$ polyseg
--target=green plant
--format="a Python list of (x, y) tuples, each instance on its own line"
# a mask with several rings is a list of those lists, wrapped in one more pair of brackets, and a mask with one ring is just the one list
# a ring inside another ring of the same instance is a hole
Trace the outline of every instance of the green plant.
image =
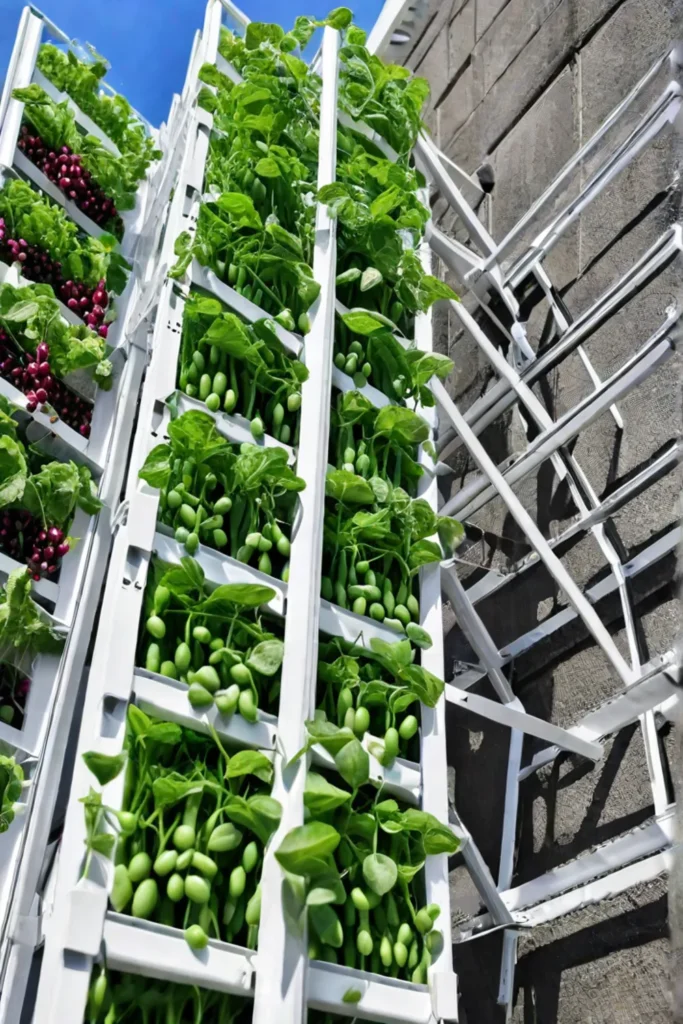
[(248, 749), (228, 756), (217, 735), (203, 736), (168, 722), (153, 720), (132, 704), (128, 707), (128, 728), (125, 753), (114, 756), (85, 752), (84, 761), (102, 786), (111, 781), (126, 767), (126, 783), (122, 810), (118, 812), (103, 805), (101, 795), (92, 790), (84, 799), (87, 835), (84, 874), (87, 878), (93, 852), (110, 856), (116, 849), (116, 867), (110, 900), (115, 911), (182, 929), (191, 948), (202, 949), (210, 937), (239, 942), (255, 949), (260, 915), (259, 876), (264, 847), (280, 822), (281, 806), (270, 795), (272, 764), (264, 753)]

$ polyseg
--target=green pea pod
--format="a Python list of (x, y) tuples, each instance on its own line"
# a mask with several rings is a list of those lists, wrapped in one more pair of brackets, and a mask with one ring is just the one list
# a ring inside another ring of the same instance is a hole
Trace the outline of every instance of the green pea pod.
[(112, 890), (110, 896), (110, 901), (114, 909), (117, 913), (121, 913), (128, 905), (133, 896), (133, 886), (130, 879), (126, 865), (120, 864), (115, 867)]
[(436, 903), (431, 903), (425, 908), (430, 917), (433, 922), (437, 920), (440, 915), (441, 911), (441, 907)]
[(152, 878), (145, 878), (138, 886), (134, 893), (132, 907), (132, 916), (136, 918), (147, 920), (152, 917), (158, 901), (158, 886), (156, 880)]
[(154, 615), (149, 617), (146, 623), (146, 629), (151, 635), (157, 639), (163, 639), (166, 633), (166, 627), (164, 621), (158, 616)]
[(250, 722), (255, 722), (258, 718), (258, 708), (256, 704), (254, 696), (251, 689), (241, 691), (238, 703), (239, 711), (243, 718)]
[(201, 351), (197, 350), (193, 353), (192, 358), (193, 362), (200, 374), (204, 372), (206, 363), (205, 358)]
[(282, 424), (284, 419), (285, 411), (283, 406), (279, 401), (273, 408), (272, 416), (272, 420), (274, 427), (279, 428)]
[(194, 639), (203, 644), (210, 644), (213, 638), (209, 629), (206, 626), (198, 625), (192, 629), (192, 635)]
[(396, 604), (390, 582), (387, 580), (385, 583), (382, 599), (386, 612), (389, 617), (393, 617)]
[(153, 866), (155, 874), (161, 877), (165, 877), (175, 870), (178, 858), (178, 850), (167, 850), (157, 856)]
[(371, 602), (379, 602), (382, 598), (381, 592), (378, 587), (365, 583), (367, 584), (358, 584), (349, 586), (347, 591), (349, 598), (354, 599), (362, 597)]
[(239, 865), (231, 871), (229, 882), (229, 892), (232, 900), (238, 900), (244, 892), (246, 885), (246, 873), (243, 866)]
[(346, 594), (346, 589), (340, 581), (337, 581), (335, 588), (336, 603), (343, 608), (347, 608), (348, 604)]
[(247, 544), (254, 549), (258, 549), (262, 538), (262, 533), (255, 531), (247, 535), (246, 540), (246, 544)]
[(229, 414), (233, 412), (237, 403), (237, 397), (233, 389), (228, 389), (225, 394), (223, 404), (224, 411)]
[(234, 263), (230, 263), (228, 269), (228, 282), (231, 286), (236, 284), (238, 279), (239, 269)]
[(257, 415), (252, 418), (250, 425), (250, 432), (255, 439), (261, 439), (265, 433), (265, 429), (262, 418)]
[(380, 943), (379, 953), (382, 964), (385, 968), (389, 968), (393, 962), (393, 950), (391, 941), (387, 935), (384, 935)]
[(285, 536), (283, 535), (279, 537), (276, 543), (276, 547), (279, 554), (286, 558), (290, 556), (291, 552), (291, 541)]
[(147, 648), (145, 666), (148, 671), (158, 673), (161, 662), (161, 654), (159, 645), (157, 643), (151, 642)]
[(352, 377), (356, 372), (358, 365), (358, 359), (357, 354), (353, 353), (349, 355), (346, 361), (344, 369), (346, 374)]
[(208, 902), (211, 892), (210, 886), (207, 880), (199, 875), (187, 875), (184, 882), (185, 895), (191, 902), (202, 905)]
[(357, 913), (355, 905), (351, 899), (347, 899), (344, 905), (344, 924), (347, 929), (353, 927), (356, 923), (356, 915)]
[(267, 552), (271, 551), (273, 546), (273, 542), (267, 537), (262, 533), (259, 542), (258, 547), (259, 551), (263, 552)]
[(88, 1012), (92, 1019), (97, 1019), (100, 1011), (103, 1007), (108, 990), (108, 984), (105, 969), (103, 968), (91, 987), (88, 996)]
[(343, 370), (346, 362), (346, 357), (343, 352), (338, 352), (334, 358), (334, 364), (338, 369)]
[(411, 622), (411, 616), (404, 604), (396, 604), (394, 608), (394, 617), (400, 621), (405, 629)]
[(186, 550), (191, 556), (195, 554), (198, 548), (199, 544), (199, 537), (197, 533), (193, 532), (188, 535), (184, 545)]
[(282, 327), (289, 331), (295, 330), (296, 324), (293, 316), (291, 312), (287, 307), (279, 312), (274, 318)]
[(348, 581), (348, 556), (346, 550), (342, 550), (339, 555), (337, 570), (337, 580), (345, 589)]
[(356, 939), (357, 950), (361, 956), (369, 956), (372, 954), (374, 946), (370, 931), (366, 929), (359, 929)]
[(405, 605), (408, 595), (408, 590), (407, 586), (405, 582), (401, 582), (398, 589), (396, 593), (396, 601), (397, 605)]
[(212, 392), (208, 395), (206, 401), (206, 405), (210, 412), (217, 412), (220, 408), (220, 397), (216, 393)]
[(366, 560), (361, 560), (356, 563), (356, 569), (357, 575), (366, 576), (370, 568), (370, 563)]
[(404, 634), (404, 627), (401, 621), (395, 618), (385, 617), (383, 624), (388, 628), (398, 634)]
[(245, 914), (245, 920), (249, 926), (255, 926), (259, 924), (261, 912), (261, 886), (259, 882), (254, 893), (248, 902)]
[(354, 447), (348, 447), (344, 450), (343, 457), (343, 461), (347, 463), (354, 463), (356, 457), (356, 453)]
[(197, 397), (197, 387), (191, 383), (188, 383), (185, 387), (185, 392), (188, 396), (192, 398)]
[(256, 842), (252, 841), (244, 848), (242, 856), (242, 865), (246, 873), (250, 873), (256, 866), (259, 854)]
[[(182, 824), (175, 829), (173, 836), (173, 841), (174, 845), (182, 854), (192, 850), (196, 840), (196, 833), (195, 829), (192, 825)], [(186, 863), (177, 870), (182, 870), (190, 864), (191, 860), (191, 854)]]
[(356, 339), (349, 344), (349, 352), (358, 355), (363, 355), (363, 347), (361, 343)]
[(186, 388), (198, 385), (200, 377), (200, 372), (194, 362), (188, 367), (187, 374), (187, 379), (189, 383)]
[(205, 688), (211, 695), (221, 688), (221, 682), (219, 674), (212, 665), (204, 665), (198, 671), (194, 673), (193, 685), (199, 684)]
[(400, 926), (400, 918), (397, 904), (393, 893), (389, 892), (386, 896), (387, 923), (390, 928), (395, 931)]
[(206, 373), (202, 373), (199, 383), (199, 396), (200, 400), (205, 402), (211, 392), (212, 382), (211, 374)]
[(433, 926), (433, 922), (427, 908), (421, 908), (415, 916), (414, 923), (420, 934), (424, 935), (431, 931)]
[(367, 913), (370, 909), (370, 904), (366, 894), (360, 887), (356, 887), (350, 892), (350, 897), (353, 904), (357, 911)]
[(214, 514), (223, 516), (231, 510), (232, 506), (232, 499), (228, 496), (224, 495), (213, 504), (213, 510)]
[(236, 554), (236, 560), (244, 564), (248, 563), (253, 554), (255, 549), (250, 544), (243, 544), (238, 550)]
[(190, 667), (191, 663), (191, 650), (188, 644), (184, 642), (181, 642), (176, 649), (174, 657), (174, 662), (177, 669), (180, 674), (186, 674)]
[(353, 708), (353, 694), (350, 688), (344, 686), (340, 691), (337, 702), (337, 712), (339, 721), (343, 721), (347, 711)]
[(174, 534), (174, 539), (180, 544), (185, 544), (189, 535), (189, 531), (184, 527), (178, 527)]
[(205, 930), (198, 924), (192, 924), (184, 931), (184, 937), (189, 947), (195, 950), (202, 950), (208, 945), (208, 936)]
[(399, 734), (402, 739), (409, 740), (418, 732), (418, 721), (415, 715), (409, 715), (404, 718), (399, 727)]
[(190, 686), (188, 692), (188, 699), (193, 708), (197, 709), (209, 706), (214, 702), (213, 696), (205, 687), (198, 683), (193, 682)]
[(300, 314), (297, 322), (299, 330), (304, 336), (309, 333), (311, 329), (311, 322), (308, 312), (303, 312), (305, 313)]
[(378, 587), (380, 589), (378, 584), (377, 575), (370, 567), (365, 575), (365, 584)]
[(357, 456), (355, 465), (356, 471), (362, 475), (366, 475), (369, 471), (371, 465), (369, 456), (365, 454)]
[(419, 948), (417, 942), (413, 942), (413, 944), (409, 947), (408, 968), (411, 970), (418, 964), (419, 960)]
[(399, 927), (397, 935), (397, 941), (403, 944), (408, 949), (410, 948), (414, 937), (410, 925), (404, 922)]
[(415, 622), (419, 622), (419, 604), (416, 597), (411, 594), (406, 598), (405, 604), (411, 616)]
[(192, 866), (199, 871), (201, 875), (208, 879), (213, 879), (218, 872), (218, 866), (212, 858), (198, 851), (195, 851), (192, 858)]
[(359, 706), (356, 710), (355, 714), (354, 731), (357, 736), (361, 738), (369, 728), (370, 724), (370, 714), (367, 708), (363, 706)]
[(239, 684), (241, 686), (251, 685), (253, 681), (251, 673), (248, 667), (242, 663), (236, 663), (230, 669), (230, 674), (235, 683)]
[(397, 756), (399, 749), (399, 734), (397, 729), (390, 727), (386, 732), (384, 738), (384, 752), (380, 763), (385, 767), (390, 767)]
[(209, 838), (207, 845), (208, 852), (217, 853), (229, 852), (236, 849), (241, 845), (243, 838), (243, 834), (231, 823), (225, 823), (215, 827)]
[(185, 502), (180, 507), (178, 514), (183, 524), (189, 530), (193, 530), (196, 522), (196, 514), (195, 509)]
[(385, 617), (385, 611), (383, 605), (378, 602), (376, 602), (370, 605), (369, 613), (372, 618), (379, 622), (383, 622)]
[(174, 661), (166, 660), (160, 665), (159, 673), (166, 678), (177, 679), (178, 675)]
[(321, 593), (323, 600), (332, 601), (334, 596), (334, 588), (331, 579), (327, 576), (323, 576), (321, 580)]
[(362, 366), (361, 371), (363, 375), (366, 379), (370, 378), (372, 374), (372, 366), (370, 362), (364, 362)]
[(226, 689), (217, 691), (214, 696), (217, 709), (221, 714), (226, 715), (233, 714), (238, 704), (240, 693), (239, 685), (233, 684)]
[(393, 946), (393, 958), (399, 968), (403, 968), (408, 960), (408, 950), (404, 944), (397, 941)]
[(228, 380), (226, 374), (218, 370), (214, 375), (212, 383), (212, 393), (217, 395), (219, 399), (224, 397), (227, 391)]
[(166, 887), (166, 893), (168, 897), (172, 902), (177, 903), (181, 901), (184, 897), (184, 880), (182, 876), (176, 872), (169, 877)]
[(177, 490), (173, 489), (167, 493), (167, 503), (168, 507), (174, 510), (178, 509), (182, 503), (182, 496)]
[(363, 597), (357, 597), (353, 602), (352, 609), (355, 614), (362, 616), (366, 614), (367, 606), (367, 600)]

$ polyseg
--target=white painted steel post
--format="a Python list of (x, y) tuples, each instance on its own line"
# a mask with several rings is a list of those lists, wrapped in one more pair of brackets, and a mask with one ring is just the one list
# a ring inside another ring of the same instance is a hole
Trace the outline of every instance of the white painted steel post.
[[(303, 795), (307, 766), (306, 758), (289, 767), (288, 763), (305, 742), (304, 721), (313, 714), (317, 676), (322, 546), (334, 338), (336, 257), (336, 223), (323, 203), (317, 207), (313, 273), (321, 288), (306, 345), (309, 379), (302, 385), (301, 438), (297, 471), (306, 481), (306, 489), (300, 493), (300, 514), (292, 547), (279, 713), (278, 753), (272, 794), (283, 806), (282, 821), (266, 852), (262, 878), (263, 919), (260, 927), (253, 1024), (301, 1024), (305, 1014), (305, 987), (307, 956), (305, 929), (296, 935), (286, 917), (284, 876), (273, 852), (290, 829), (303, 824)], [(322, 81), (318, 189), (334, 181), (336, 170), (339, 33), (326, 27), (322, 53)]]

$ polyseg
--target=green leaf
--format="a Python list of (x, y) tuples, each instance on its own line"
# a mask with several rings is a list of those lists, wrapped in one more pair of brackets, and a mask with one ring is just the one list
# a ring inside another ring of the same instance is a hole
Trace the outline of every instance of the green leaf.
[(285, 35), (284, 31), (279, 25), (259, 22), (250, 22), (247, 27), (245, 38), (245, 44), (248, 50), (254, 50), (268, 43), (277, 46)]
[(341, 837), (335, 828), (322, 822), (314, 821), (291, 830), (285, 837), (275, 853), (276, 859), (285, 870), (296, 875), (319, 874), (321, 861), (334, 852), (340, 841)]
[(439, 517), (438, 522), (438, 534), (444, 551), (446, 555), (452, 554), (460, 545), (464, 539), (465, 535), (465, 530), (463, 524), (453, 518), (445, 517)]
[(254, 169), (256, 174), (261, 177), (270, 179), (280, 177), (281, 173), (277, 162), (271, 157), (264, 157), (258, 161)]
[(343, 944), (343, 931), (337, 914), (329, 904), (315, 904), (310, 906), (308, 911), (310, 923), (322, 942), (334, 948), (340, 948)]
[(150, 718), (139, 708), (131, 702), (128, 707), (127, 716), (128, 725), (136, 738), (142, 740), (147, 736), (152, 723)]
[(355, 791), (369, 780), (369, 770), (370, 766), (369, 755), (357, 738), (342, 747), (335, 756), (335, 762), (337, 769), (342, 777)]
[(400, 443), (413, 444), (418, 444), (428, 439), (429, 435), (429, 428), (426, 422), (410, 409), (404, 407), (388, 405), (379, 410), (375, 423), (375, 429), (377, 433), (383, 434)]
[(119, 775), (126, 763), (127, 757), (123, 751), (117, 755), (107, 755), (99, 753), (95, 751), (89, 751), (82, 754), (86, 765), (90, 771), (94, 774), (101, 786), (105, 786)]
[(305, 725), (312, 745), (317, 743), (334, 756), (346, 745), (354, 739), (354, 733), (349, 729), (339, 727), (324, 719), (306, 720)]
[(230, 757), (225, 774), (228, 779), (250, 775), (254, 775), (266, 783), (272, 782), (273, 768), (272, 763), (263, 752), (251, 750), (243, 750)]
[[(349, 283), (353, 283), (361, 278), (362, 274), (361, 270), (358, 268), (351, 268), (336, 276), (336, 285), (339, 286)], [(328, 188), (332, 188), (334, 186), (328, 186)]]
[(396, 884), (398, 877), (397, 865), (391, 858), (385, 855), (375, 853), (365, 857), (363, 864), (363, 876), (369, 888), (378, 895), (382, 896), (389, 892)]
[(116, 836), (112, 833), (106, 833), (102, 832), (94, 835), (87, 840), (87, 846), (94, 851), (108, 857), (112, 855), (116, 841)]
[(359, 989), (349, 988), (344, 993), (342, 997), (342, 1002), (348, 1004), (358, 1004), (362, 998), (362, 993)]
[(378, 638), (371, 638), (370, 643), (370, 648), (390, 670), (394, 675), (398, 675), (406, 668), (411, 665), (412, 655), (411, 644), (407, 641), (401, 641), (398, 643), (388, 643)]
[(37, 302), (28, 300), (18, 302), (7, 311), (3, 313), (3, 320), (13, 323), (19, 323), (27, 321), (38, 314), (40, 308)]
[(458, 301), (458, 296), (449, 285), (430, 275), (424, 275), (420, 283), (420, 303), (422, 309), (426, 309), (435, 302), (441, 300), (449, 300)]
[(6, 434), (0, 437), (0, 506), (6, 506), (17, 502), (22, 498), (28, 473), (27, 466), (22, 445), (10, 436)]
[(402, 197), (402, 191), (398, 186), (392, 185), (378, 196), (371, 204), (370, 209), (373, 218), (377, 219), (387, 215), (401, 203)]
[(406, 628), (406, 634), (409, 640), (416, 646), (422, 649), (428, 649), (432, 647), (433, 643), (432, 639), (427, 631), (412, 621)]
[(352, 310), (341, 315), (341, 318), (346, 327), (353, 332), (362, 336), (368, 336), (383, 328), (384, 325), (382, 321), (370, 312), (365, 310)]
[(224, 193), (216, 200), (216, 204), (221, 211), (227, 214), (235, 222), (233, 227), (240, 228), (244, 227), (258, 229), (262, 228), (262, 220), (255, 208), (252, 199), (242, 193), (234, 193)]
[(375, 499), (373, 491), (369, 484), (364, 478), (345, 470), (333, 470), (328, 473), (326, 480), (326, 492), (329, 497), (341, 502), (353, 504), (372, 504)]
[(444, 682), (421, 666), (409, 665), (396, 673), (402, 682), (408, 685), (424, 704), (430, 707), (435, 707), (443, 692)]
[(149, 453), (138, 475), (142, 479), (154, 488), (161, 489), (165, 488), (170, 478), (172, 467), (174, 461), (170, 445), (161, 444), (154, 447)]
[(411, 546), (408, 559), (411, 570), (416, 570), (425, 565), (442, 561), (443, 554), (440, 546), (434, 542), (426, 539), (422, 539)]
[(284, 643), (278, 639), (270, 639), (260, 643), (252, 650), (246, 663), (248, 667), (267, 677), (274, 676), (279, 670), (282, 664), (284, 655)]
[(351, 24), (353, 17), (351, 10), (345, 7), (338, 7), (331, 11), (327, 16), (325, 20), (325, 24), (334, 29), (341, 30), (348, 28)]
[(313, 818), (319, 817), (350, 801), (352, 793), (335, 786), (324, 777), (310, 770), (307, 774), (304, 796), (304, 803)]
[(361, 280), (360, 287), (361, 292), (366, 292), (380, 284), (383, 280), (383, 276), (380, 271), (373, 267), (369, 267), (363, 272)]

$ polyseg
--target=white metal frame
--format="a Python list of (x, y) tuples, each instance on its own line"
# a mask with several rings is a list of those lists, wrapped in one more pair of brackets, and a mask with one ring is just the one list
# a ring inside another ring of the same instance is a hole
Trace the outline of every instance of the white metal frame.
[[(52, 851), (48, 842), (79, 684), (83, 673), (117, 519), (116, 511), (124, 478), (139, 389), (147, 360), (148, 328), (141, 320), (131, 322), (132, 305), (141, 292), (147, 269), (144, 255), (136, 255), (126, 291), (119, 301), (119, 317), (113, 339), (116, 380), (111, 392), (98, 396), (88, 443), (61, 423), (52, 424), (39, 412), (28, 417), (28, 437), (56, 459), (70, 458), (90, 465), (105, 507), (92, 519), (78, 512), (71, 530), (81, 541), (64, 560), (58, 583), (40, 581), (33, 592), (53, 609), (53, 614), (69, 630), (62, 657), (39, 656), (32, 671), (34, 681), (22, 731), (0, 725), (0, 739), (5, 749), (14, 749), (27, 770), (27, 800), (13, 827), (4, 835), (0, 892), (0, 1021), (4, 1024), (16, 1024), (20, 1016), (34, 950), (41, 942), (41, 908), (39, 894)], [(66, 37), (32, 7), (23, 11), (0, 106), (1, 146), (11, 147), (12, 132), (20, 113), (10, 94), (14, 86), (36, 78), (35, 59), (44, 32), (66, 41)], [(127, 234), (130, 253), (147, 238), (152, 179), (165, 171), (162, 160), (140, 186), (136, 215), (130, 219)], [(0, 279), (21, 283), (15, 269), (1, 265)], [(20, 408), (25, 406), (24, 396), (9, 387), (8, 397)], [(4, 577), (18, 565), (2, 556), (0, 574)], [(148, 285), (146, 299), (151, 311), (159, 295)], [(77, 111), (80, 122), (91, 131), (88, 119)], [(62, 306), (62, 314), (73, 323), (73, 314)], [(163, 223), (166, 210), (162, 207), (156, 218)]]
[[(192, 711), (182, 686), (134, 666), (137, 631), (149, 561), (155, 552), (170, 563), (184, 553), (165, 529), (157, 526), (158, 494), (138, 479), (137, 471), (151, 447), (163, 438), (170, 414), (165, 401), (174, 390), (185, 298), (193, 285), (208, 291), (250, 321), (265, 314), (195, 262), (183, 282), (162, 284), (126, 491), (127, 497), (115, 543), (77, 749), (119, 750), (123, 740), (125, 707), (130, 699), (172, 720), (207, 730), (209, 720), (229, 741), (274, 751), (275, 794), (285, 808), (281, 825), (267, 852), (262, 880), (264, 915), (257, 954), (213, 942), (208, 965), (189, 953), (181, 934), (106, 912), (111, 866), (102, 862), (100, 883), (79, 881), (84, 825), (80, 798), (92, 781), (82, 761), (77, 762), (54, 886), (45, 919), (46, 944), (35, 1018), (50, 1024), (84, 1008), (92, 963), (103, 949), (108, 964), (126, 970), (254, 996), (254, 1020), (276, 1018), (284, 1024), (299, 1024), (308, 1005), (344, 1015), (405, 1024), (457, 1020), (457, 981), (452, 969), (447, 856), (429, 857), (426, 872), (427, 898), (443, 906), (444, 950), (432, 966), (429, 986), (419, 986), (307, 959), (306, 944), (287, 930), (281, 900), (282, 871), (271, 853), (281, 835), (302, 821), (306, 761), (290, 767), (291, 756), (304, 745), (304, 720), (314, 713), (319, 632), (365, 643), (374, 636), (395, 642), (396, 634), (376, 622), (319, 599), (331, 388), (348, 389), (353, 383), (333, 367), (336, 255), (336, 223), (322, 205), (316, 212), (314, 272), (322, 291), (312, 311), (312, 331), (303, 339), (281, 329), (281, 342), (308, 365), (309, 377), (303, 386), (301, 441), (297, 450), (286, 449), (306, 483), (294, 529), (290, 580), (286, 585), (215, 551), (201, 548), (197, 555), (209, 581), (242, 580), (266, 582), (277, 591), (269, 611), (285, 617), (285, 652), (278, 719), (262, 714), (253, 726), (236, 717), (226, 728), (219, 716)], [(406, 802), (423, 806), (445, 822), (448, 818), (444, 697), (434, 711), (423, 707), (421, 765), (399, 759), (387, 770), (371, 756), (371, 779)], [(213, 118), (195, 107), (196, 89), (189, 84), (184, 118), (186, 143), (156, 273), (162, 280), (172, 258), (172, 244), (181, 230), (194, 231), (202, 195), (205, 164)], [(319, 186), (335, 179), (339, 33), (325, 29), (320, 65), (322, 80)], [(424, 571), (420, 584), (423, 621), (436, 641), (423, 662), (442, 678), (440, 568)], [(238, 76), (216, 52), (223, 13), (244, 25), (248, 22), (227, 0), (210, 0), (192, 74), (203, 60), (213, 61), (234, 79)], [(218, 429), (232, 441), (253, 440), (240, 416), (214, 414)], [(431, 347), (430, 320), (424, 316), (416, 325), (416, 345)], [(425, 473), (422, 494), (437, 508), (436, 476)], [(121, 782), (117, 779), (106, 788), (105, 799), (116, 807), (121, 798)], [(329, 755), (314, 749), (312, 761), (335, 770)], [(358, 1005), (343, 1002), (349, 986), (362, 991)], [(366, 388), (378, 406), (388, 400), (377, 391)], [(199, 407), (184, 395), (178, 408)], [(429, 468), (429, 455), (421, 452), (422, 465)]]
[[(609, 409), (619, 430), (625, 429), (616, 402), (664, 363), (677, 347), (680, 310), (672, 308), (661, 326), (607, 381), (601, 382), (581, 344), (626, 302), (633, 301), (644, 284), (680, 255), (683, 238), (680, 225), (674, 225), (575, 322), (571, 322), (541, 261), (574, 220), (629, 163), (680, 114), (682, 89), (672, 80), (626, 138), (600, 162), (577, 196), (560, 211), (508, 268), (502, 265), (525, 231), (577, 169), (604, 144), (610, 133), (668, 65), (678, 71), (674, 50), (662, 56), (499, 245), (492, 241), (444, 167), (443, 155), (426, 139), (416, 153), (425, 172), (461, 219), (480, 255), (430, 227), (428, 241), (511, 344), (506, 358), (460, 302), (450, 305), (500, 380), (462, 415), (438, 381), (430, 386), (449, 425), (436, 446), (444, 460), (462, 444), (482, 472), (440, 510), (467, 519), (497, 495), (524, 533), (533, 551), (504, 575), (493, 569), (466, 590), (456, 575), (457, 558), (443, 569), (443, 585), (459, 624), (481, 664), (457, 673), (448, 689), (448, 701), (511, 728), (499, 877), (497, 887), (480, 865), (485, 884), (478, 886), (488, 912), (461, 928), (460, 942), (496, 927), (506, 927), (498, 999), (511, 1015), (518, 929), (546, 922), (667, 870), (672, 813), (657, 733), (656, 710), (667, 716), (679, 699), (681, 681), (676, 652), (669, 651), (642, 665), (628, 580), (677, 548), (681, 530), (676, 526), (624, 565), (605, 526), (611, 515), (679, 465), (682, 447), (677, 441), (602, 502), (566, 445), (589, 423)], [(593, 758), (600, 756), (601, 740), (638, 719), (642, 727), (657, 822), (515, 890), (511, 890), (520, 781), (565, 750)], [(620, 680), (619, 692), (568, 729), (560, 729), (527, 714), (509, 685), (504, 666), (575, 617), (580, 617)], [(524, 571), (542, 562), (566, 597), (569, 605), (499, 651), (473, 605), (485, 597), (500, 593)], [(510, 486), (549, 458), (558, 478), (567, 482), (579, 516), (560, 536), (547, 541)], [(529, 386), (577, 348), (594, 391), (555, 422)], [(582, 595), (553, 551), (582, 531), (591, 531), (612, 572)], [(497, 468), (477, 436), (514, 403), (524, 430), (533, 423), (536, 434), (523, 454)], [(539, 358), (527, 347), (516, 292), (530, 277), (536, 281), (553, 315), (557, 339)], [(629, 663), (623, 657), (595, 611), (597, 600), (617, 590), (629, 645)], [(522, 769), (523, 734), (534, 736), (548, 744)], [(470, 693), (473, 684), (488, 676), (501, 703)], [(505, 312), (503, 319), (489, 303), (492, 294)], [(441, 463), (439, 475), (449, 472)]]

